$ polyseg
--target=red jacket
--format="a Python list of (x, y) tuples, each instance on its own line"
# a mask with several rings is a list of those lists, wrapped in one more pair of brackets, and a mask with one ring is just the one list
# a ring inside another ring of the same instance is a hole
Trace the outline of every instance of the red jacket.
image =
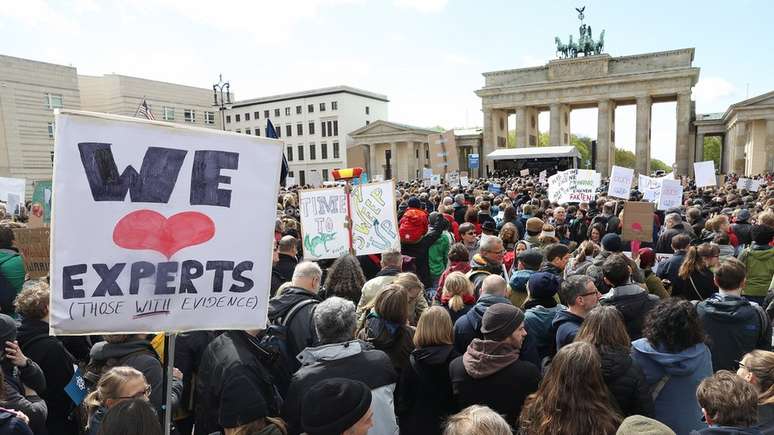
[(465, 274), (471, 270), (470, 262), (466, 261), (452, 261), (449, 265), (444, 271), (439, 278), (435, 299), (440, 303), (443, 286), (445, 282), (446, 277), (451, 273), (456, 271)]
[(408, 208), (399, 222), (399, 233), (401, 242), (416, 243), (427, 233), (429, 224), (428, 219), (428, 213), (424, 210), (416, 208)]
[(453, 216), (448, 214), (443, 213), (443, 217), (449, 222), (451, 232), (454, 236), (456, 242), (460, 242), (461, 241), (461, 237), (459, 233), (459, 224), (455, 221)]

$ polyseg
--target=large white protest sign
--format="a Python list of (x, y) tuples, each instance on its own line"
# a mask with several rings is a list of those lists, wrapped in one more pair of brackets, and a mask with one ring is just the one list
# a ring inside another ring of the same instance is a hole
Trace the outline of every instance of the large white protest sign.
[(553, 175), (548, 179), (549, 183), (548, 193), (549, 199), (553, 202), (561, 203), (574, 202), (590, 202), (596, 198), (596, 190), (599, 186), (600, 179), (597, 172), (590, 170), (584, 170), (570, 169)]
[(547, 170), (544, 170), (539, 173), (539, 181), (540, 183), (544, 183), (546, 182), (547, 174)]
[(520, 171), (520, 175), (523, 177), (529, 176), (530, 174), (530, 170), (528, 169), (523, 169)]
[(683, 186), (679, 180), (662, 179), (661, 183), (661, 187), (657, 202), (657, 206), (658, 210), (667, 210), (671, 208), (675, 208), (680, 206), (682, 202), (683, 190)]
[(0, 200), (5, 201), (6, 203), (6, 212), (9, 214), (16, 214), (18, 206), (24, 201), (25, 195), (26, 179), (0, 177)]
[(695, 183), (696, 187), (716, 186), (717, 181), (715, 173), (714, 161), (710, 160), (711, 161), (696, 162), (694, 163)]
[(344, 187), (324, 189), (299, 191), (299, 203), (302, 232), (304, 258), (312, 260), (335, 258), (347, 253), (349, 248), (349, 235), (345, 225), (347, 214), (347, 197)]
[(643, 195), (643, 199), (650, 202), (656, 202), (659, 194), (661, 190), (662, 181), (665, 179), (672, 179), (666, 177), (654, 178), (642, 175), (639, 174), (638, 189)]
[(432, 168), (422, 168), (422, 175), (423, 179), (428, 179), (432, 177), (433, 173)]
[(446, 174), (446, 181), (448, 185), (453, 186), (458, 186), (459, 184), (459, 173), (455, 171), (454, 172), (450, 172)]
[(362, 185), (353, 188), (351, 196), (351, 209), (353, 244), (356, 255), (377, 254), (391, 248), (400, 249), (396, 212), (394, 186), (392, 181), (381, 182)]
[(761, 180), (746, 178), (739, 178), (737, 185), (737, 189), (742, 190), (747, 190), (753, 192), (757, 192), (761, 184)]
[(317, 187), (321, 186), (323, 181), (322, 176), (320, 172), (316, 170), (308, 171), (306, 178), (306, 184), (310, 186)]
[(460, 185), (463, 187), (467, 187), (469, 186), (469, 182), (468, 173), (466, 172), (462, 172), (460, 175), (459, 182), (460, 180)]
[(273, 205), (276, 201), (283, 147), (282, 141), (118, 116), (68, 111), (56, 115), (56, 131), (53, 191), (50, 328), (54, 334), (142, 333), (212, 329), (257, 329), (266, 326), (272, 259), (273, 231), (276, 213)]
[(608, 192), (608, 196), (610, 196), (625, 199), (629, 199), (634, 173), (633, 169), (629, 168), (621, 167), (613, 165), (610, 180)]

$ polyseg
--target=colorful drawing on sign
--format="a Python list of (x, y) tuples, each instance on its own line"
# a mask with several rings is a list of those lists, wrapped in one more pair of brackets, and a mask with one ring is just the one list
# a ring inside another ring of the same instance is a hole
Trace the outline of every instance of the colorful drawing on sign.
[(400, 244), (397, 228), (397, 221), (395, 210), (394, 187), (392, 181), (373, 183), (360, 186), (352, 190), (351, 203), (351, 214), (353, 233), (353, 244), (356, 255), (366, 255), (380, 253), (389, 248), (398, 248)]
[(346, 223), (347, 214), (346, 191), (342, 186), (328, 189), (306, 190), (299, 192), (299, 203), (303, 241), (304, 257), (311, 259), (321, 259), (336, 258), (347, 253), (349, 249), (349, 239), (347, 234)]

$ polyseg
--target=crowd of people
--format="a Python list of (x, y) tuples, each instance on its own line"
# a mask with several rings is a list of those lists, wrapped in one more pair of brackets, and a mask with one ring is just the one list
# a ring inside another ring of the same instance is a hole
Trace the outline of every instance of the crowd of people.
[[(774, 314), (774, 181), (765, 174), (758, 192), (738, 191), (733, 175), (723, 186), (698, 189), (686, 178), (683, 206), (653, 213), (652, 242), (632, 242), (621, 237), (625, 201), (607, 196), (604, 184), (591, 203), (555, 204), (548, 199), (546, 185), (533, 176), (471, 180), (469, 186), (426, 186), (419, 180), (395, 185), (400, 244), (379, 254), (312, 261), (303, 258), (297, 187), (279, 193), (267, 325), (254, 330), (201, 331), (178, 334), (174, 351), (174, 375), (168, 392), (164, 387), (163, 335), (48, 336), (50, 290), (45, 280), (26, 280), (10, 228), (0, 226), (0, 303), (0, 338), (3, 342), (0, 434), (160, 434), (159, 414), (170, 412), (175, 434), (363, 435), (368, 434), (774, 434), (774, 360), (771, 319)], [(78, 368), (90, 392), (78, 405), (66, 391)], [(643, 194), (634, 188), (628, 201), (641, 201)], [(165, 408), (165, 394), (171, 396), (171, 409)]]

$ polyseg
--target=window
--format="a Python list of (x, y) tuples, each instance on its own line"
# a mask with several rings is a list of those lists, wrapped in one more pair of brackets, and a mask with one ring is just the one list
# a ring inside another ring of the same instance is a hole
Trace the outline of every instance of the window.
[(425, 148), (425, 159), (428, 160), (430, 159), (429, 154), (429, 148)]
[(278, 108), (276, 109), (274, 109), (274, 116), (276, 117), (280, 117), (280, 109)]
[(250, 114), (249, 112), (244, 114), (244, 119), (245, 121), (249, 121), (250, 119)]
[(282, 131), (281, 126), (277, 125), (275, 126), (274, 127), (275, 131), (277, 138), (283, 137), (282, 136)]
[(241, 115), (239, 114), (235, 114), (235, 122), (241, 122)]
[(268, 110), (264, 110), (264, 118), (268, 119), (270, 116), (270, 111)]
[(417, 149), (419, 148), (415, 149), (415, 155), (416, 159), (419, 159), (419, 149)]
[(205, 124), (212, 125), (216, 124), (215, 123), (215, 113), (211, 111), (205, 111), (204, 114), (204, 120)]
[[(171, 107), (163, 106), (162, 110), (163, 116), (163, 120), (169, 121), (173, 121), (175, 118), (175, 111), (174, 107)], [(227, 117), (227, 122), (230, 123), (230, 117)]]
[(256, 127), (254, 131), (255, 132), (255, 136), (260, 136), (261, 129), (259, 128), (261, 127)]
[(365, 114), (368, 115), (370, 114), (370, 108), (369, 106), (365, 106)]
[(46, 103), (49, 109), (63, 108), (63, 96), (60, 94), (54, 94), (46, 93)]
[(308, 113), (314, 113), (314, 106), (313, 104), (309, 104), (308, 107)]
[(323, 143), (325, 142), (321, 143), (321, 157), (323, 160), (328, 158), (327, 147), (327, 143)]
[(339, 143), (337, 142), (333, 142), (333, 158), (336, 159), (340, 158), (339, 149)]
[(48, 131), (48, 135), (50, 139), (53, 139), (54, 137), (55, 127), (55, 123), (53, 122), (49, 122), (47, 127)]
[(299, 161), (303, 161), (304, 159), (304, 152), (303, 145), (298, 145), (297, 149), (298, 151), (298, 159)]
[(296, 114), (302, 114), (302, 107), (303, 106), (300, 105), (296, 106)]
[(327, 135), (329, 136), (333, 136), (332, 131), (333, 133), (332, 126), (332, 122), (330, 121), (328, 121), (326, 122), (327, 126)]
[(290, 116), (291, 112), (290, 107), (286, 107), (285, 110), (285, 114), (286, 116)]
[(309, 151), (310, 160), (316, 160), (316, 148), (314, 144), (310, 144), (309, 146), (310, 152)]
[(320, 104), (319, 102), (320, 112), (322, 112), (326, 110), (326, 106), (324, 102), (321, 102)]
[(332, 102), (331, 103), (331, 110), (337, 110), (338, 107), (337, 102), (338, 101), (334, 101)]
[[(184, 112), (184, 121), (186, 122), (195, 123), (196, 121), (196, 117), (195, 110), (189, 109), (185, 109)], [(237, 122), (238, 120), (238, 114), (237, 116)]]
[(297, 127), (297, 135), (299, 136), (303, 135), (303, 125), (302, 123), (298, 123), (296, 127)]
[(294, 171), (289, 171), (288, 173), (288, 177), (294, 177)]
[(333, 122), (333, 136), (338, 136), (338, 122), (339, 121), (335, 120)]
[(253, 114), (253, 119), (258, 121), (259, 117), (260, 112), (259, 111), (255, 111)]
[(301, 170), (299, 172), (299, 178), (297, 181), (297, 182), (300, 186), (304, 186), (306, 184), (305, 181), (305, 171)]
[(237, 133), (241, 133), (241, 129), (235, 129), (236, 134)]
[(245, 130), (245, 134), (250, 135), (252, 134), (252, 132), (250, 128), (246, 128)]
[(288, 124), (287, 126), (286, 124), (286, 135), (287, 137), (291, 137), (292, 135), (292, 125)]
[(288, 146), (287, 149), (287, 160), (289, 161), (293, 161), (293, 148), (292, 146)]
[(322, 137), (326, 137), (326, 126), (325, 121), (321, 121), (321, 135)]
[(226, 118), (226, 124), (231, 123), (231, 115), (226, 115), (225, 120)]
[(309, 122), (308, 127), (308, 134), (310, 135), (314, 135), (315, 133), (315, 123), (313, 122)]
[(328, 181), (328, 169), (323, 169), (322, 172), (324, 181)]

